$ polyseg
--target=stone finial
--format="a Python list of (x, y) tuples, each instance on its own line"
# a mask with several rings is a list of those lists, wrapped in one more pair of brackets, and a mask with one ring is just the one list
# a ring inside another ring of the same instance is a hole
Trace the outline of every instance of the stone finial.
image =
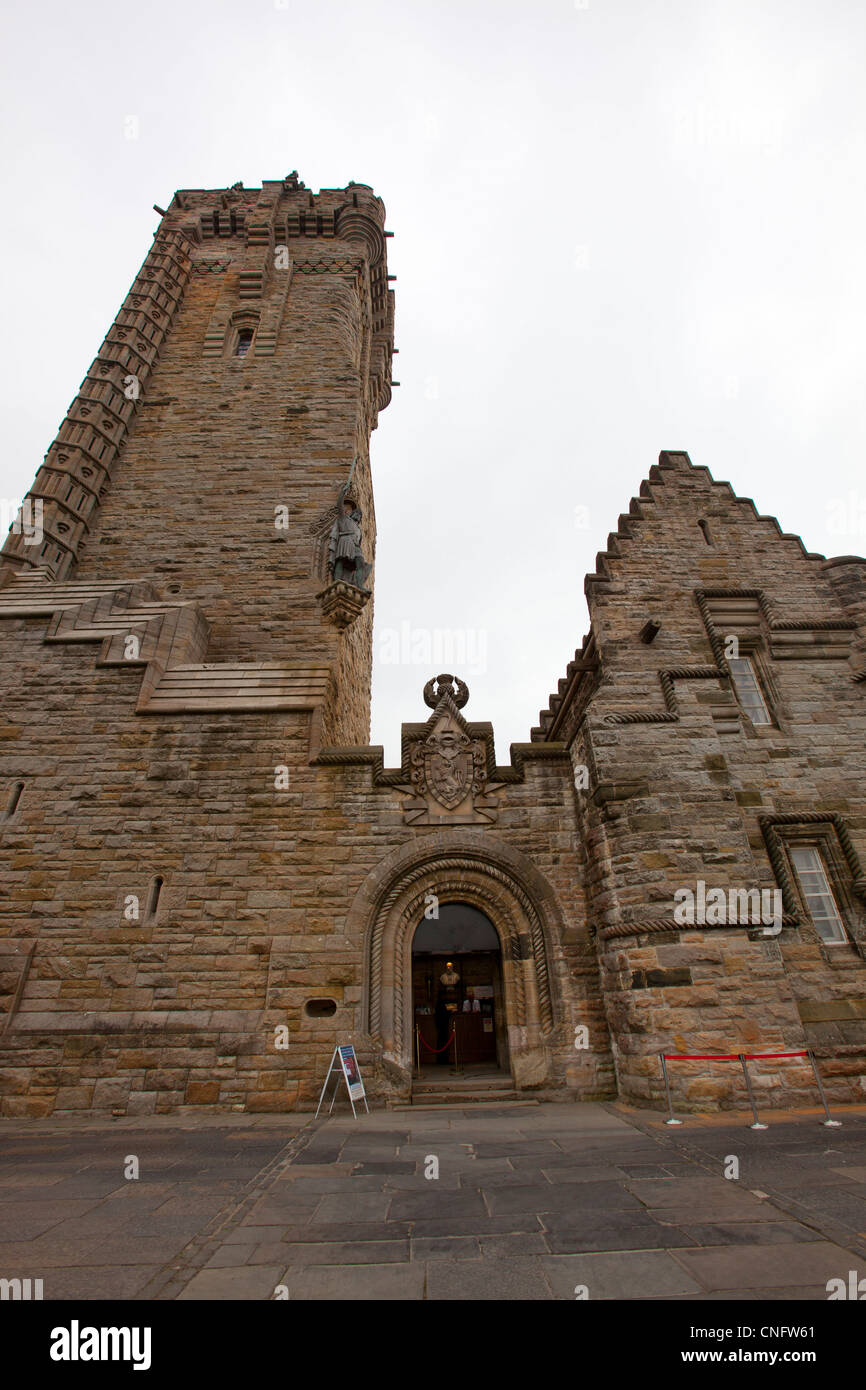
[(465, 682), (446, 673), (438, 676), (427, 682), (424, 688), (423, 695), (424, 700), (428, 707), (435, 709), (445, 694), (449, 695), (458, 709), (465, 706), (469, 698), (469, 690)]

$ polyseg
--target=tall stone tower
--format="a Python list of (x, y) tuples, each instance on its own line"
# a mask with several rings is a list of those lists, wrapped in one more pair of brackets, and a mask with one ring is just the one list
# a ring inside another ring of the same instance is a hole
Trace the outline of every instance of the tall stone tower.
[[(218, 695), (236, 707), (246, 691), (276, 708), (287, 699), (320, 709), (326, 735), (350, 744), (368, 741), (372, 608), (355, 594), (326, 594), (328, 534), (354, 459), (351, 492), (362, 513), (362, 544), (371, 562), (376, 541), (369, 459), (369, 437), (391, 395), (393, 293), (388, 287), (383, 204), (365, 184), (312, 194), (294, 174), (256, 189), (178, 192), (24, 502), (24, 517), (43, 519), (39, 545), (26, 524), (8, 538), (2, 552), (3, 572), (88, 583), (95, 593), (121, 581), (153, 585), (160, 620), (182, 630), (191, 669), (183, 678), (150, 669), (148, 694), (157, 707), (212, 708)], [(152, 626), (145, 642), (144, 660), (161, 645)], [(254, 677), (236, 666), (255, 662), (264, 668)], [(201, 612), (195, 634), (189, 630), (194, 605)]]
[[(310, 761), (320, 744), (366, 745), (369, 732), (375, 520), (369, 458), (370, 434), (390, 400), (394, 305), (387, 272), (383, 203), (366, 184), (311, 193), (294, 173), (259, 188), (179, 191), (38, 472), (0, 557), (0, 676), (3, 686), (0, 780), (0, 1045), (15, 1075), (4, 1114), (127, 1104), (142, 1111), (198, 1102), (240, 1103), (261, 1072), (248, 1054), (278, 1060), (265, 1025), (271, 933), (298, 927), (311, 903), (330, 918), (306, 835)], [(329, 537), (347, 501), (364, 581), (336, 583), (329, 567)]]

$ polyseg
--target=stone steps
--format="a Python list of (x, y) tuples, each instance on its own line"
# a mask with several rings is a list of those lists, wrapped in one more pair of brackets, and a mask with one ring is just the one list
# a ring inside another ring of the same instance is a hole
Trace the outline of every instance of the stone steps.
[(450, 1074), (441, 1078), (413, 1081), (410, 1106), (445, 1105), (510, 1101), (524, 1099), (522, 1093), (516, 1090), (510, 1075), (474, 1075), (464, 1076)]

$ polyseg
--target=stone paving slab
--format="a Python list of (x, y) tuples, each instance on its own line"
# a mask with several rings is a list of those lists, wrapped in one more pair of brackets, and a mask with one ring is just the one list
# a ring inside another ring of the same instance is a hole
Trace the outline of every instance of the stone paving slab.
[(616, 1182), (593, 1183), (552, 1185), (540, 1183), (491, 1190), (486, 1198), (491, 1214), (496, 1215), (524, 1211), (538, 1211), (540, 1204), (545, 1212), (566, 1211), (573, 1214), (585, 1208), (595, 1211), (611, 1212), (621, 1210), (641, 1212), (641, 1201)]
[(409, 1261), (411, 1252), (409, 1240), (371, 1239), (353, 1242), (325, 1242), (286, 1245), (283, 1258), (293, 1265), (328, 1265), (401, 1263)]
[(194, 1300), (267, 1300), (272, 1298), (275, 1287), (279, 1284), (285, 1267), (273, 1265), (269, 1266), (248, 1266), (226, 1269), (205, 1269), (195, 1274), (186, 1286), (177, 1296), (179, 1301)]
[(517, 1256), (511, 1259), (432, 1263), (427, 1264), (426, 1297), (432, 1300), (478, 1301), (550, 1300), (553, 1294), (540, 1259)]
[(285, 1270), (279, 1282), (288, 1287), (290, 1300), (353, 1300), (362, 1297), (366, 1300), (411, 1301), (423, 1299), (425, 1295), (426, 1265), (419, 1264), (415, 1266), (395, 1265), (374, 1266), (366, 1264), (361, 1272), (356, 1265)]
[(578, 1222), (572, 1213), (543, 1213), (539, 1219), (545, 1232), (545, 1241), (550, 1252), (556, 1254), (571, 1254), (585, 1252), (650, 1250), (678, 1247), (698, 1246), (698, 1237), (688, 1235), (678, 1227), (663, 1225), (648, 1215), (635, 1215), (631, 1213), (588, 1213)]
[(548, 1257), (541, 1262), (554, 1296), (574, 1300), (576, 1287), (586, 1288), (590, 1302), (601, 1299), (641, 1299), (680, 1295), (694, 1296), (703, 1292), (703, 1286), (669, 1253), (661, 1251), (640, 1251), (625, 1253), (602, 1253)]
[(850, 1255), (843, 1249), (824, 1240), (785, 1245), (780, 1258), (779, 1249), (763, 1245), (717, 1248), (678, 1252), (677, 1257), (685, 1269), (708, 1291), (731, 1289), (742, 1287), (783, 1289), (789, 1286), (822, 1284), (826, 1290), (826, 1282), (834, 1277), (846, 1279), (851, 1263)]
[[(308, 1116), (145, 1117), (113, 1123), (77, 1119), (0, 1121), (0, 1277), (43, 1277), (46, 1298), (272, 1299), (277, 1284), (286, 1284), (291, 1299), (575, 1300), (575, 1285), (587, 1284), (591, 1298), (706, 1300), (731, 1297), (826, 1299), (826, 1281), (856, 1269), (866, 1276), (866, 1107), (850, 1107), (842, 1129), (826, 1130), (813, 1113), (769, 1120), (768, 1131), (751, 1131), (748, 1116), (715, 1117), (665, 1129), (659, 1115), (608, 1105), (535, 1103), (475, 1111), (465, 1106), (313, 1119)], [(123, 1178), (123, 1162), (133, 1152), (141, 1162), (140, 1179)], [(738, 1180), (724, 1177), (732, 1154), (741, 1166)], [(439, 1162), (439, 1178), (424, 1176), (430, 1154)]]
[(677, 1228), (689, 1239), (687, 1243), (710, 1246), (733, 1245), (782, 1244), (794, 1241), (808, 1241), (814, 1238), (814, 1231), (793, 1221), (769, 1220), (759, 1223), (743, 1222), (716, 1222), (691, 1225), (681, 1225)]

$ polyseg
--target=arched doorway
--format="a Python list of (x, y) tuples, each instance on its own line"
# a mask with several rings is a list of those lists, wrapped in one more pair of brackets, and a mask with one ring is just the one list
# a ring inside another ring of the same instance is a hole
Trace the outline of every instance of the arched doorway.
[(457, 1063), (465, 1072), (509, 1072), (508, 1043), (499, 935), (487, 914), (469, 903), (456, 901), (429, 907), (415, 929), (412, 941), (412, 1022), (417, 1058), (423, 1070)]
[(415, 1049), (412, 1000), (412, 943), (432, 897), (441, 904), (462, 903), (476, 907), (492, 921), (500, 941), (504, 1023), (507, 1033), (507, 1061), (516, 1090), (547, 1086), (552, 1074), (554, 1048), (564, 1040), (555, 972), (555, 943), (561, 942), (565, 928), (555, 894), (541, 872), (524, 854), (490, 834), (460, 827), (415, 840), (394, 850), (372, 871), (356, 895), (346, 921), (346, 935), (365, 934), (364, 1005), (360, 1023), (374, 1057), (378, 1055), (381, 1081), (392, 1096), (411, 1096)]

